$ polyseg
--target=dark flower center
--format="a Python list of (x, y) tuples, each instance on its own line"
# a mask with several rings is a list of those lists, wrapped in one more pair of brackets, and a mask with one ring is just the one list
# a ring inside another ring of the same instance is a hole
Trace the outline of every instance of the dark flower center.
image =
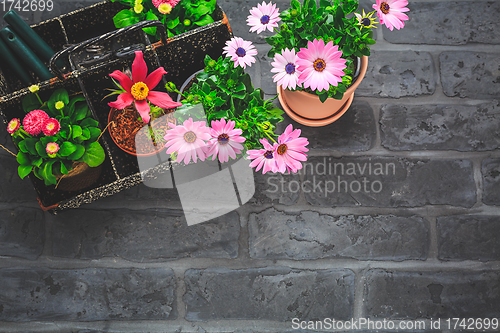
[(383, 2), (380, 6), (381, 11), (385, 14), (387, 14), (389, 12), (390, 8), (389, 4), (385, 2)]
[(286, 144), (283, 144), (279, 145), (276, 151), (279, 155), (282, 155), (286, 153), (288, 148)]
[(285, 70), (287, 74), (291, 74), (295, 73), (295, 69), (296, 69), (294, 64), (290, 63), (289, 63), (285, 66)]
[(246, 53), (245, 49), (244, 49), (240, 47), (236, 50), (236, 52), (237, 56), (242, 57), (243, 57), (247, 54)]
[(187, 143), (191, 143), (195, 142), (197, 137), (195, 133), (191, 131), (184, 133), (184, 138)]
[(264, 23), (264, 25), (269, 23), (270, 19), (271, 18), (267, 15), (263, 15), (265, 16), (262, 16), (260, 20), (263, 25)]
[(273, 157), (273, 151), (268, 151), (270, 150), (266, 151), (264, 154), (264, 157), (267, 159), (272, 159)]
[(361, 24), (364, 26), (369, 26), (371, 23), (369, 18), (364, 18), (361, 20)]
[(221, 145), (225, 145), (228, 144), (229, 138), (230, 137), (226, 134), (222, 134), (218, 136), (218, 141)]
[(317, 59), (313, 64), (315, 70), (321, 72), (325, 69), (326, 65), (325, 61), (322, 59)]

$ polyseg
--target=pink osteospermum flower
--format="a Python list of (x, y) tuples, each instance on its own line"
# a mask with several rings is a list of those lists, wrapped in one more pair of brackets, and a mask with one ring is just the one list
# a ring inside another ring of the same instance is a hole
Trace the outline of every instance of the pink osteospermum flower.
[(177, 160), (179, 161), (183, 160), (185, 164), (188, 164), (192, 159), (195, 164), (198, 158), (203, 161), (205, 160), (207, 146), (206, 142), (211, 138), (210, 129), (206, 125), (204, 121), (193, 122), (192, 118), (187, 119), (189, 120), (184, 121), (183, 125), (168, 124), (173, 129), (167, 130), (164, 138), (167, 142), (165, 147), (168, 147), (167, 154), (171, 154), (177, 151)]
[(179, 0), (152, 0), (153, 5), (157, 8), (162, 4), (168, 4), (173, 8), (181, 1)]
[(43, 128), (44, 123), (49, 117), (47, 113), (41, 110), (33, 110), (27, 114), (23, 120), (23, 129), (28, 133), (31, 135), (35, 136), (41, 133)]
[(44, 135), (49, 136), (56, 135), (60, 130), (60, 124), (58, 120), (53, 118), (49, 118), (44, 122), (42, 130), (44, 134)]
[(17, 118), (13, 118), (8, 124), (7, 129), (8, 133), (12, 134), (16, 132), (20, 127), (20, 120)]
[(167, 93), (152, 91), (159, 83), (163, 75), (167, 73), (162, 66), (148, 75), (147, 76), (148, 69), (143, 57), (142, 51), (135, 51), (135, 59), (132, 65), (132, 79), (120, 71), (116, 70), (110, 75), (114, 79), (118, 80), (120, 85), (126, 92), (120, 94), (115, 102), (108, 103), (109, 106), (120, 110), (130, 105), (134, 102), (136, 108), (144, 122), (147, 123), (150, 121), (150, 108), (148, 101), (157, 106), (165, 109), (169, 109), (181, 106), (183, 105), (174, 101)]
[(267, 29), (272, 32), (274, 28), (278, 26), (277, 22), (281, 20), (279, 16), (279, 9), (276, 8), (276, 4), (271, 3), (267, 4), (263, 1), (262, 5), (257, 3), (257, 7), (253, 7), (250, 11), (251, 15), (247, 16), (247, 24), (251, 27), (249, 32), (254, 32), (256, 31), (258, 35), (263, 31)]
[(252, 168), (256, 167), (256, 171), (262, 170), (263, 175), (269, 171), (274, 173), (278, 171), (278, 169), (275, 157), (275, 150), (273, 146), (265, 139), (260, 139), (261, 144), (263, 145), (263, 149), (250, 150), (248, 151), (249, 159), (254, 160), (250, 164), (251, 169)]
[(51, 155), (56, 154), (59, 150), (60, 148), (58, 144), (54, 142), (51, 142), (46, 145), (46, 150), (47, 154)]
[(278, 137), (278, 143), (274, 144), (276, 164), (279, 172), (283, 173), (288, 170), (290, 172), (296, 173), (298, 170), (302, 169), (302, 165), (301, 161), (306, 161), (308, 156), (304, 153), (308, 151), (306, 147), (309, 143), (307, 139), (300, 136), (301, 130), (297, 129), (293, 130), (291, 123), (285, 130), (285, 132)]
[(207, 157), (213, 156), (213, 161), (218, 156), (220, 162), (223, 163), (229, 161), (229, 157), (236, 160), (236, 154), (240, 154), (242, 149), (244, 148), (242, 144), (247, 139), (241, 136), (243, 130), (239, 129), (235, 129), (235, 121), (227, 121), (223, 118), (220, 120), (212, 121), (211, 126), (211, 138), (208, 145)]
[(299, 59), (297, 61), (298, 69), (301, 73), (299, 77), (299, 83), (302, 83), (304, 88), (310, 88), (317, 91), (329, 90), (329, 85), (337, 86), (338, 82), (342, 82), (342, 78), (345, 74), (342, 70), (346, 68), (346, 60), (341, 58), (343, 52), (338, 50), (338, 45), (333, 46), (332, 40), (325, 45), (323, 40), (314, 39), (313, 43), (309, 40), (307, 48), (301, 48), (297, 55)]
[(297, 68), (297, 60), (299, 59), (296, 54), (294, 49), (290, 50), (286, 47), (281, 54), (276, 54), (274, 58), (274, 62), (272, 63), (273, 69), (272, 67), (271, 72), (278, 73), (273, 76), (274, 83), (275, 81), (285, 89), (294, 89), (297, 87), (300, 73)]
[(254, 46), (250, 41), (246, 41), (239, 37), (233, 37), (232, 39), (226, 42), (226, 45), (223, 49), (223, 54), (226, 54), (226, 57), (231, 57), (231, 59), (234, 63), (234, 67), (240, 66), (244, 68), (248, 65), (249, 66), (257, 60), (253, 57), (258, 53)]
[(405, 7), (408, 5), (408, 1), (404, 0), (376, 0), (376, 4), (373, 5), (373, 9), (377, 10), (377, 15), (379, 18), (381, 24), (385, 24), (388, 29), (392, 31), (394, 27), (399, 30), (404, 27), (404, 21), (409, 19), (407, 15), (403, 13), (409, 11), (409, 9)]

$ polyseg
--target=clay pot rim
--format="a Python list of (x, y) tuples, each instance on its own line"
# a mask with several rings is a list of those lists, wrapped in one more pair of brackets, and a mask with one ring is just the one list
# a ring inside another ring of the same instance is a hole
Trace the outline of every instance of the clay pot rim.
[[(108, 132), (113, 141), (120, 149), (128, 154), (135, 156), (140, 156), (144, 157), (153, 156), (161, 152), (167, 148), (164, 146), (160, 149), (155, 151), (155, 152), (146, 153), (142, 153), (132, 152), (124, 148), (119, 144), (116, 141), (111, 131), (111, 127), (109, 125), (108, 127)], [(121, 110), (112, 107), (108, 115), (108, 126), (111, 122), (113, 114)]]

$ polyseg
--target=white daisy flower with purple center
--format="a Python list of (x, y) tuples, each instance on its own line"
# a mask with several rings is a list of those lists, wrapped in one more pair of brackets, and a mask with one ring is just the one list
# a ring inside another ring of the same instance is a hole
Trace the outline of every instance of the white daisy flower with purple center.
[(273, 69), (272, 67), (271, 72), (276, 73), (273, 77), (274, 82), (276, 82), (280, 85), (285, 89), (294, 89), (298, 86), (298, 82), (300, 73), (298, 70), (297, 60), (299, 59), (296, 54), (294, 49), (290, 50), (286, 47), (281, 54), (276, 54), (274, 58), (274, 62), (272, 63)]
[(226, 45), (223, 49), (223, 54), (226, 54), (226, 57), (231, 57), (231, 59), (234, 63), (234, 67), (240, 66), (244, 68), (248, 65), (249, 66), (256, 61), (254, 57), (258, 53), (254, 46), (250, 41), (246, 41), (239, 37), (233, 37), (232, 39), (226, 42)]
[(278, 26), (277, 22), (281, 20), (279, 17), (279, 9), (276, 8), (276, 4), (271, 3), (267, 4), (263, 1), (262, 5), (258, 3), (257, 7), (253, 7), (250, 11), (251, 15), (247, 16), (247, 24), (251, 27), (249, 32), (255, 32), (255, 31), (259, 34), (263, 31), (267, 29), (272, 32), (274, 28)]

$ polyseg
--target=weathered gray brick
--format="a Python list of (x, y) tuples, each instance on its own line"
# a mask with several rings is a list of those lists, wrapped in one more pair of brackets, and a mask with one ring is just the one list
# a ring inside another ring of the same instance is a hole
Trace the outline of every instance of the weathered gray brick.
[(21, 180), (18, 174), (18, 164), (15, 157), (9, 154), (3, 154), (0, 159), (0, 202), (15, 203), (26, 202), (37, 203), (37, 194), (29, 178)]
[(376, 318), (399, 319), (452, 318), (487, 318), (498, 317), (498, 310), (500, 306), (500, 271), (469, 272), (465, 271), (430, 272), (409, 272), (389, 271), (375, 269), (367, 272), (365, 281), (364, 300), (364, 317)]
[(329, 125), (321, 127), (308, 127), (297, 123), (286, 116), (284, 121), (279, 124), (277, 133), (282, 133), (289, 124), (292, 124), (294, 129), (296, 128), (301, 129), (301, 136), (307, 138), (309, 142), (308, 149), (331, 150), (336, 150), (345, 152), (360, 151), (366, 151), (372, 148), (376, 139), (376, 126), (372, 109), (367, 102), (355, 100), (347, 112), (337, 121)]
[(149, 261), (164, 260), (191, 257), (235, 258), (238, 253), (238, 240), (240, 227), (238, 214), (233, 212), (213, 220), (196, 225), (188, 227), (181, 210), (143, 210), (139, 211), (119, 210), (85, 210), (81, 209), (64, 212), (54, 217), (52, 225), (53, 251), (53, 256), (86, 259), (94, 259), (104, 257), (119, 257), (134, 261)]
[(186, 319), (190, 321), (203, 321), (225, 319), (249, 319), (284, 321), (289, 321), (293, 318), (314, 319), (335, 318), (339, 320), (346, 320), (351, 318), (353, 314), (354, 274), (351, 270), (338, 269), (313, 271), (297, 270), (281, 267), (270, 267), (254, 269), (232, 270), (221, 268), (212, 268), (204, 270), (189, 270), (185, 272), (186, 292), (183, 298), (186, 305)]
[(444, 260), (479, 260), (483, 261), (496, 260), (500, 260), (500, 217), (496, 216), (448, 216), (446, 217), (438, 217), (437, 222), (439, 259)]
[(61, 269), (37, 268), (1, 268), (0, 273), (0, 300), (0, 321), (53, 321), (58, 320), (69, 321), (128, 320), (168, 320), (175, 319), (177, 315), (175, 292), (175, 275), (171, 269), (158, 268), (146, 269), (113, 269), (93, 268), (65, 270)]
[(492, 102), (472, 106), (464, 105), (426, 105), (408, 106), (396, 104), (384, 105), (381, 110), (380, 124), (382, 145), (386, 148), (392, 150), (444, 150), (451, 149), (461, 151), (485, 151), (497, 149), (500, 145), (500, 133), (497, 125), (500, 120), (500, 106), (498, 102)]
[(368, 69), (365, 77), (355, 92), (355, 96), (378, 97), (391, 97), (389, 98), (411, 97), (434, 94), (436, 86), (436, 76), (433, 61), (431, 56), (428, 52), (408, 51), (373, 51), (368, 61)]
[(257, 205), (262, 205), (272, 203), (277, 203), (287, 205), (292, 205), (296, 203), (300, 197), (300, 193), (289, 191), (280, 187), (276, 187), (275, 184), (288, 183), (292, 182), (295, 183), (300, 181), (300, 176), (298, 173), (284, 174), (267, 172), (266, 174), (262, 174), (262, 170), (254, 172), (255, 188), (255, 193), (253, 197), (249, 202), (250, 204)]
[(32, 260), (36, 259), (42, 254), (44, 245), (45, 223), (44, 215), (40, 209), (22, 208), (15, 208), (0, 211), (0, 256), (11, 256), (25, 258)]
[(489, 205), (496, 205), (500, 206), (500, 159), (487, 159), (482, 162), (483, 193), (482, 202)]
[(273, 180), (268, 184), (270, 190), (278, 190), (284, 193), (304, 191), (305, 198), (311, 205), (332, 207), (339, 206), (407, 207), (415, 207), (427, 205), (449, 205), (467, 207), (472, 207), (476, 201), (476, 189), (474, 180), (472, 163), (468, 160), (428, 160), (410, 159), (395, 157), (345, 157), (341, 158), (325, 157), (310, 157), (303, 170), (305, 174), (303, 186), (290, 181), (282, 183)]
[(434, 2), (415, 2), (409, 1), (408, 7), (410, 11), (408, 15), (410, 19), (406, 21), (404, 29), (391, 31), (387, 29), (383, 28), (384, 39), (392, 43), (398, 43), (456, 45), (461, 45), (471, 43), (479, 43), (496, 44), (500, 43), (500, 25), (496, 16), (500, 11), (500, 3), (493, 1), (484, 2), (482, 1), (468, 1), (452, 2), (448, 1)]
[(418, 216), (402, 217), (390, 215), (386, 216), (333, 216), (310, 211), (303, 211), (299, 213), (287, 213), (270, 208), (262, 212), (251, 214), (249, 220), (249, 242), (250, 254), (251, 258), (274, 259), (285, 259), (304, 260), (326, 258), (352, 258), (364, 260), (399, 260), (415, 259), (426, 260), (429, 244), (429, 222)]
[(500, 53), (469, 52), (463, 51), (442, 52), (439, 57), (440, 61), (440, 73), (444, 94), (451, 97), (457, 96), (462, 98), (489, 99), (493, 99), (498, 98), (500, 89)]

